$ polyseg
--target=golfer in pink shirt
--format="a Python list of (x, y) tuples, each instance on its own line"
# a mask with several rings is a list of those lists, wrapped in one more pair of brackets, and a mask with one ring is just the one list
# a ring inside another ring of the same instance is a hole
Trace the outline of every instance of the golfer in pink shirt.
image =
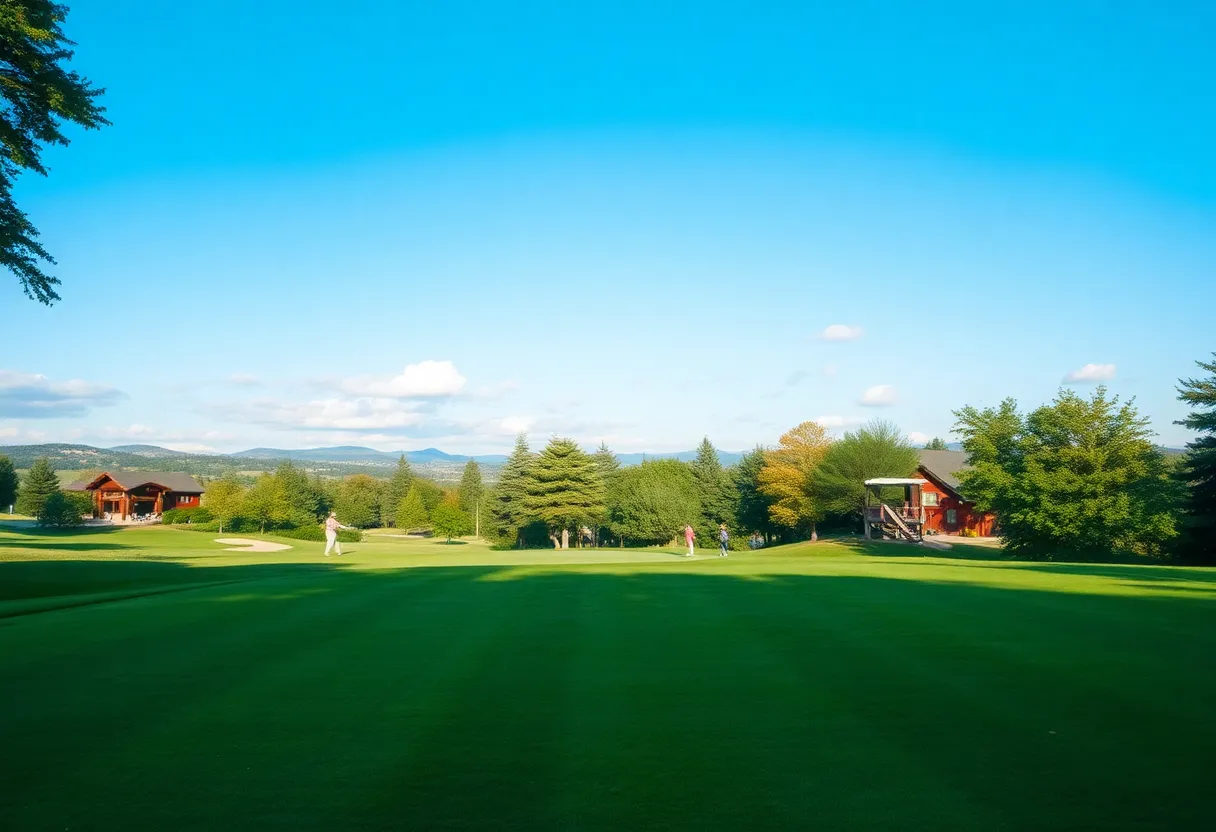
[(688, 547), (687, 557), (693, 557), (695, 554), (695, 547), (694, 543), (695, 539), (695, 533), (691, 525), (686, 525), (684, 531), (685, 540)]
[(337, 538), (337, 531), (340, 529), (350, 529), (351, 527), (344, 525), (337, 521), (335, 512), (331, 511), (325, 523), (326, 548), (324, 553), (326, 557), (330, 556), (331, 549), (336, 549), (336, 554), (340, 556), (342, 554), (340, 544)]

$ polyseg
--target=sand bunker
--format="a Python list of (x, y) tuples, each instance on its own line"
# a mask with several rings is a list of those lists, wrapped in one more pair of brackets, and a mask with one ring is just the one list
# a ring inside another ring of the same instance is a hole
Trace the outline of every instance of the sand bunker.
[(249, 552), (271, 552), (291, 549), (293, 546), (265, 541), (243, 538), (221, 538), (213, 541), (220, 544), (225, 544), (229, 546), (225, 551)]

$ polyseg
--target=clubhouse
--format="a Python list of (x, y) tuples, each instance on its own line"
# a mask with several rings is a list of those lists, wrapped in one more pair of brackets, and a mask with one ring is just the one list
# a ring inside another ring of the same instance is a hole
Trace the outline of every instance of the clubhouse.
[(64, 489), (90, 492), (93, 496), (93, 516), (117, 521), (144, 520), (157, 516), (169, 509), (198, 508), (205, 489), (191, 476), (183, 473), (135, 471), (104, 472), (88, 482), (69, 485)]
[(982, 537), (993, 536), (996, 531), (996, 518), (993, 513), (978, 510), (973, 502), (966, 500), (960, 492), (959, 474), (967, 468), (965, 452), (949, 450), (921, 450), (917, 474), (928, 482), (922, 488), (921, 497), (924, 513), (923, 529), (949, 535), (962, 533), (965, 529)]

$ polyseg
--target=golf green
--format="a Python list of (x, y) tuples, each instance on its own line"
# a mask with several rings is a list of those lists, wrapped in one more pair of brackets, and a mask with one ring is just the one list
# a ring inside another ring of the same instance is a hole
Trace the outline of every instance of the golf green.
[(162, 528), (46, 535), (27, 527), (0, 529), (0, 742), (4, 761), (0, 829), (769, 829), (796, 828), (957, 829), (1183, 829), (1208, 825), (1210, 779), (1216, 758), (1216, 572), (1166, 567), (1090, 566), (919, 557), (916, 548), (825, 542), (687, 561), (674, 550), (491, 551), (482, 544), (374, 537), (326, 560), (317, 544), (294, 541), (282, 552), (227, 552), (208, 535)]

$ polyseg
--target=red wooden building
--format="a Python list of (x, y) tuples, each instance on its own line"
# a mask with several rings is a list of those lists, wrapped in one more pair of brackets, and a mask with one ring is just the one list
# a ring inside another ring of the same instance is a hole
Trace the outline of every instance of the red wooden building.
[(167, 509), (199, 507), (204, 489), (191, 475), (181, 473), (121, 471), (112, 473), (107, 472), (80, 486), (80, 490), (91, 492), (93, 496), (93, 515), (99, 518), (108, 516), (116, 520), (160, 514)]
[(922, 488), (921, 500), (925, 516), (923, 527), (925, 531), (933, 531), (943, 534), (958, 534), (965, 529), (973, 531), (980, 536), (993, 536), (996, 532), (996, 518), (994, 514), (976, 509), (974, 503), (966, 500), (959, 491), (960, 485), (958, 474), (967, 468), (965, 452), (948, 450), (922, 450), (917, 474), (928, 481)]

